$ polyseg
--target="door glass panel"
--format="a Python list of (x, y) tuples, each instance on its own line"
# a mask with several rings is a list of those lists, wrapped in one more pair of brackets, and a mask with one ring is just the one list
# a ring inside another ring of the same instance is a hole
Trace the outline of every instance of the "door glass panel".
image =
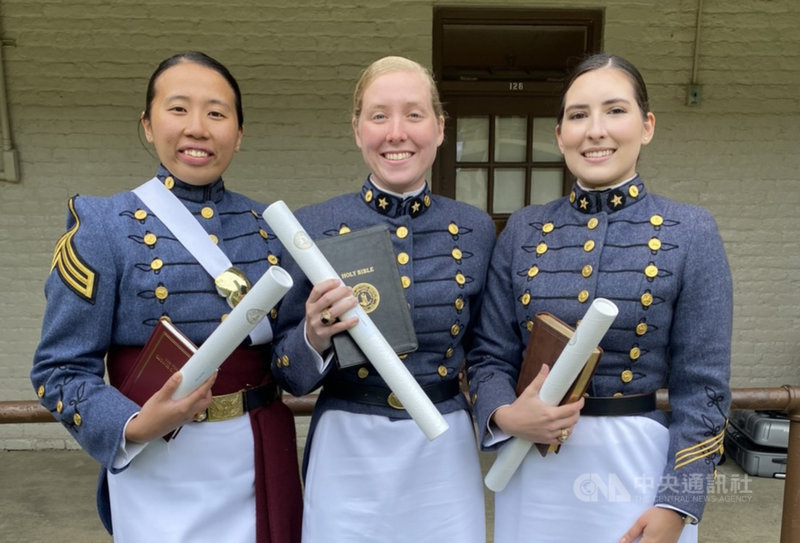
[(560, 168), (549, 168), (545, 169), (533, 169), (531, 172), (531, 185), (530, 204), (544, 204), (563, 196), (563, 170)]
[(512, 117), (501, 117), (497, 116), (495, 120), (495, 161), (500, 162), (524, 162), (526, 158), (527, 139), (527, 117), (514, 116)]
[(479, 117), (459, 117), (457, 120), (456, 131), (456, 162), (487, 162), (489, 157), (488, 149), (489, 137), (489, 116), (481, 116)]
[(538, 117), (534, 119), (533, 128), (533, 144), (532, 157), (533, 161), (543, 162), (562, 161), (562, 156), (557, 145), (555, 134), (555, 128), (557, 120), (555, 117), (549, 118), (544, 118)]
[(493, 213), (510, 213), (524, 206), (525, 186), (525, 168), (508, 169), (495, 169), (494, 174)]
[(456, 199), (468, 203), (477, 207), (482, 210), (487, 211), (488, 181), (488, 169), (480, 168), (458, 168), (456, 171)]

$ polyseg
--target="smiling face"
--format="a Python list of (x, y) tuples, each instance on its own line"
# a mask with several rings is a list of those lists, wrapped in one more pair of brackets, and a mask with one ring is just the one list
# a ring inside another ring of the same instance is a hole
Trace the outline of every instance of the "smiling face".
[(233, 89), (221, 74), (210, 68), (191, 61), (184, 61), (165, 70), (155, 79), (155, 92), (149, 107), (149, 115), (142, 114), (142, 122), (147, 140), (152, 143), (161, 162), (171, 173), (186, 183), (200, 186), (209, 184), (219, 179), (230, 163), (241, 142), (243, 131), (239, 126), (236, 105), (236, 99)]
[(632, 81), (626, 73), (614, 67), (603, 67), (583, 74), (576, 78), (565, 94), (564, 103), (564, 115), (556, 129), (557, 142), (569, 169), (586, 188), (604, 188), (620, 183), (634, 176), (640, 149), (651, 141), (656, 120), (652, 113), (643, 113), (637, 102)]
[(435, 160), (437, 149), (443, 140), (444, 118), (435, 113), (429, 79), (422, 73), (411, 70), (401, 70), (382, 74), (373, 79), (364, 89), (359, 113), (352, 121), (356, 143), (361, 150), (364, 161), (370, 169), (372, 181), (381, 188), (397, 193), (403, 193), (419, 189), (424, 185), (427, 172)]

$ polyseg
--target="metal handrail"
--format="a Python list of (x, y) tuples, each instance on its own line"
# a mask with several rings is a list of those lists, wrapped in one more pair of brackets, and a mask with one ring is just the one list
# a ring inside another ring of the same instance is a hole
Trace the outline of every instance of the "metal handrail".
[[(770, 388), (737, 388), (732, 390), (731, 411), (744, 409), (781, 411), (787, 413), (790, 427), (782, 514), (780, 543), (795, 543), (800, 540), (800, 461), (800, 386), (786, 386)], [(51, 422), (56, 422), (51, 414), (35, 400), (29, 401), (0, 401), (0, 424)], [(316, 394), (299, 397), (284, 395), (283, 401), (288, 406), (295, 416), (307, 416), (311, 414), (316, 401)], [(657, 392), (657, 405), (660, 410), (669, 410), (668, 392), (662, 389)]]

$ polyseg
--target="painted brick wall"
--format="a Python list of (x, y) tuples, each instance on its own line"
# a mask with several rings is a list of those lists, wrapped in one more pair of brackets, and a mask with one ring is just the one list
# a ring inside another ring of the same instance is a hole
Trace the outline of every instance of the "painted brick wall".
[[(383, 54), (402, 54), (430, 64), (433, 0), (414, 0), (187, 1), (0, 0), (0, 29), (13, 140), (21, 160), (21, 182), (0, 184), (0, 400), (32, 399), (28, 374), (44, 305), (42, 290), (55, 241), (63, 231), (67, 198), (76, 193), (105, 195), (130, 188), (151, 176), (156, 163), (137, 131), (147, 79), (159, 60), (179, 50), (201, 49), (223, 61), (238, 78), (244, 95), (246, 129), (242, 149), (225, 178), (232, 188), (265, 201), (284, 199), (292, 208), (357, 189), (366, 172), (351, 136), (349, 120), (351, 90), (360, 69)], [(796, 0), (704, 1), (696, 74), (704, 96), (701, 106), (686, 106), (686, 89), (692, 78), (697, 0), (661, 2), (609, 0), (590, 4), (605, 7), (604, 48), (633, 60), (647, 79), (657, 123), (655, 141), (644, 151), (640, 169), (651, 190), (681, 201), (700, 203), (714, 213), (725, 241), (735, 281), (734, 386), (775, 386), (800, 383), (800, 311), (800, 160), (798, 150), (800, 139), (800, 7)], [(76, 447), (73, 441), (55, 424), (0, 425), (0, 449)], [(435, 5), (498, 6), (499, 1), (443, 0)], [(511, 7), (551, 7), (553, 2), (512, 0), (501, 3)], [(561, 0), (560, 7), (586, 7), (587, 2)], [(300, 435), (304, 437), (307, 420), (298, 419)]]

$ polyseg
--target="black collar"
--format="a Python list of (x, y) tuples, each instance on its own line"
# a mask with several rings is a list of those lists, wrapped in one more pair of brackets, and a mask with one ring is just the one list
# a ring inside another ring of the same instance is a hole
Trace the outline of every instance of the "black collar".
[[(222, 200), (225, 190), (222, 178), (210, 184), (202, 186), (191, 185), (182, 181), (173, 175), (161, 164), (157, 171), (156, 175), (165, 185), (169, 189), (180, 199), (187, 200), (198, 203), (209, 201), (218, 203)], [(172, 179), (171, 183), (166, 180)]]
[(570, 205), (581, 213), (594, 214), (601, 212), (612, 213), (619, 211), (640, 201), (646, 196), (646, 190), (644, 184), (638, 175), (626, 183), (616, 188), (599, 191), (586, 191), (575, 182), (569, 196)]
[(367, 205), (383, 215), (394, 218), (404, 215), (408, 215), (415, 218), (421, 215), (430, 208), (432, 201), (430, 188), (426, 183), (423, 191), (416, 195), (403, 199), (383, 191), (376, 187), (368, 177), (363, 186), (361, 192), (362, 201)]

